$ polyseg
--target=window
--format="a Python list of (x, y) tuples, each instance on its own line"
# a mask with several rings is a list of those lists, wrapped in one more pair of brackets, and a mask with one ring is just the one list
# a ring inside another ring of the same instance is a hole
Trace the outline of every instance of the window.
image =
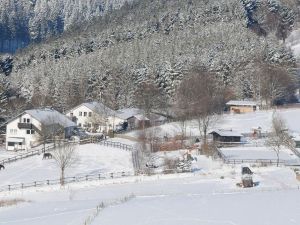
[(26, 130), (26, 133), (29, 134), (34, 134), (36, 132), (33, 130)]
[(14, 129), (13, 132), (15, 134), (17, 134), (17, 129)]
[(30, 119), (27, 119), (27, 123), (30, 123)]
[(89, 112), (88, 116), (89, 115), (90, 118), (92, 116), (92, 112)]
[(84, 112), (84, 117), (88, 116), (87, 115), (87, 112)]
[(14, 129), (10, 129), (10, 134), (13, 134), (14, 133)]
[(8, 142), (8, 146), (14, 146), (16, 144), (13, 142)]
[(23, 118), (23, 123), (26, 123), (26, 118)]
[(79, 112), (79, 116), (82, 116), (82, 112)]
[(83, 125), (80, 123), (77, 125), (80, 127)]

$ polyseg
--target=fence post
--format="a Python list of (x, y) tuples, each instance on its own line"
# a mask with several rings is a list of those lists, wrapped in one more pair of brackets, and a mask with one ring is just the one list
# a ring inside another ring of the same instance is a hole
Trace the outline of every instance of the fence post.
[(35, 180), (34, 185), (35, 188), (37, 184), (37, 183)]
[(8, 189), (10, 192), (11, 188), (11, 185), (8, 185)]
[(24, 184), (22, 182), (21, 187), (22, 190), (24, 188)]
[(88, 175), (86, 175), (86, 181), (88, 181)]
[(113, 173), (109, 174), (111, 175), (111, 178), (113, 178)]
[(50, 185), (50, 183), (48, 179), (47, 181), (47, 185)]
[(125, 176), (125, 172), (122, 172), (122, 176), (124, 177)]
[(98, 174), (99, 181), (101, 178), (101, 174)]

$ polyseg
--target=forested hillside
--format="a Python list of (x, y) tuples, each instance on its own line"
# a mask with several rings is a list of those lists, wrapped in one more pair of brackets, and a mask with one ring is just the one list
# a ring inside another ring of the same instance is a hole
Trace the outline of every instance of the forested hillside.
[(38, 42), (54, 35), (58, 35), (72, 27), (80, 24), (85, 21), (91, 21), (92, 19), (103, 15), (121, 7), (125, 2), (129, 2), (132, 0), (50, 0), (0, 0), (0, 52), (13, 52), (19, 48), (22, 48), (32, 42)]
[[(91, 99), (102, 100), (115, 108), (133, 105), (135, 91), (143, 81), (155, 84), (168, 98), (171, 103), (174, 98), (176, 89), (183, 78), (195, 67), (216, 74), (229, 97), (257, 99), (259, 97), (271, 102), (282, 99), (288, 99), (293, 91), (298, 85), (298, 77), (295, 71), (296, 62), (291, 51), (285, 47), (284, 41), (295, 26), (298, 12), (296, 0), (266, 0), (262, 1), (248, 0), (140, 0), (125, 4), (120, 10), (114, 10), (107, 14), (84, 23), (80, 22), (80, 26), (73, 26), (59, 38), (50, 38), (46, 42), (31, 46), (13, 56), (13, 61), (5, 56), (2, 61), (2, 88), (3, 104), (9, 102), (10, 108), (52, 105), (62, 111), (82, 101)], [(37, 39), (54, 33), (58, 30), (45, 29), (35, 30), (42, 27), (32, 22), (31, 36)], [(64, 27), (73, 24), (64, 18)], [(8, 96), (18, 96), (8, 101)], [(113, 1), (117, 4), (122, 5), (122, 1)], [(272, 77), (276, 73), (284, 75)], [(52, 12), (50, 9), (41, 14)], [(83, 13), (79, 15), (88, 18)], [(33, 2), (36, 6), (39, 1)], [(69, 19), (74, 17), (68, 14)]]

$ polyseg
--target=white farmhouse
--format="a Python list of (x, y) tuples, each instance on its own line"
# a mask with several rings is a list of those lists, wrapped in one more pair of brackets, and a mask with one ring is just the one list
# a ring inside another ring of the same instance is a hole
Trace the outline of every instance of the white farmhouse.
[(87, 130), (101, 132), (107, 132), (110, 130), (115, 130), (115, 129), (119, 124), (124, 122), (124, 119), (119, 117), (117, 112), (111, 109), (103, 104), (99, 102), (87, 102), (81, 104), (74, 108), (68, 111), (67, 111), (66, 115), (74, 121), (78, 126), (83, 128)]
[(47, 127), (51, 126), (56, 128), (59, 127), (63, 127), (64, 129), (65, 138), (70, 137), (73, 130), (77, 125), (64, 115), (53, 109), (49, 109), (39, 109), (27, 110), (13, 119), (7, 122), (6, 131), (6, 150), (27, 150), (34, 146), (38, 145), (43, 127)]

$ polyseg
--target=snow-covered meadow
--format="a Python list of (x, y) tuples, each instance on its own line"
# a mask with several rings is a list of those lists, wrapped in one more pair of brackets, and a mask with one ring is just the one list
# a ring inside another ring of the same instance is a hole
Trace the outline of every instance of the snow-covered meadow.
[[(300, 224), (300, 199), (299, 182), (292, 168), (282, 166), (254, 167), (250, 168), (254, 172), (253, 181), (258, 185), (252, 188), (241, 188), (235, 185), (241, 181), (241, 165), (225, 165), (221, 160), (217, 160), (201, 155), (197, 155), (197, 151), (192, 151), (192, 156), (198, 159), (192, 163), (192, 173), (145, 176), (136, 176), (68, 184), (64, 188), (57, 185), (0, 192), (0, 200), (19, 199), (25, 201), (12, 206), (0, 207), (0, 224), (17, 225), (87, 225), (148, 225), (152, 224), (173, 225), (180, 224), (191, 225), (195, 224), (208, 225), (251, 225), (256, 224), (285, 225)], [(126, 171), (133, 171), (131, 153), (125, 150), (94, 144), (80, 145), (77, 150), (78, 163), (67, 171), (67, 176), (77, 176), (91, 174)], [(7, 165), (5, 171), (0, 171), (0, 186), (15, 183), (59, 178), (59, 172), (54, 160), (42, 160), (42, 154)], [(273, 111), (261, 112), (237, 115), (225, 115), (216, 123), (215, 128), (232, 129), (242, 133), (249, 133), (253, 127), (262, 127), (263, 131), (270, 130)], [(222, 153), (231, 159), (258, 159), (269, 158), (276, 159), (275, 152), (265, 147), (253, 147), (245, 147), (221, 149)], [(286, 121), (290, 130), (296, 133), (300, 133), (300, 109), (277, 110)], [(182, 158), (187, 151), (181, 150), (166, 153), (160, 152), (152, 156), (154, 162), (158, 164), (161, 170), (164, 158)], [(180, 133), (181, 129), (179, 123), (171, 123), (160, 126), (157, 130), (158, 134), (171, 136)], [(300, 160), (290, 151), (286, 149), (280, 153), (280, 158), (284, 160)], [(190, 122), (187, 130), (192, 136), (197, 135), (198, 129), (195, 123)], [(112, 141), (135, 145), (135, 141), (115, 137)], [(104, 206), (100, 210), (95, 208), (100, 205)], [(127, 135), (136, 136), (134, 131)]]
[[(219, 117), (210, 129), (210, 131), (217, 129), (229, 129), (237, 132), (244, 133), (252, 133), (254, 128), (262, 127), (262, 132), (270, 131), (271, 127), (272, 117), (274, 112), (279, 114), (284, 120), (289, 128), (290, 132), (300, 134), (300, 108), (293, 108), (289, 109), (282, 109), (263, 111), (259, 111), (251, 113), (241, 114), (225, 114)], [(165, 136), (171, 137), (182, 133), (182, 129), (181, 124), (177, 122), (169, 123), (150, 129), (155, 129), (155, 134), (162, 137)], [(199, 130), (198, 125), (196, 121), (186, 121), (186, 136), (199, 136)], [(138, 136), (137, 131), (133, 131), (127, 134), (134, 137)]]
[[(114, 148), (96, 144), (88, 144), (77, 146), (76, 153), (76, 162), (72, 167), (67, 169), (66, 176), (78, 176), (93, 175), (101, 173), (122, 172), (133, 172), (131, 152), (116, 148)], [(60, 174), (58, 166), (56, 164), (54, 159), (42, 159), (43, 155), (39, 155), (31, 157), (10, 164), (6, 164), (6, 169), (1, 171), (0, 172), (0, 186), (10, 184), (25, 182), (42, 181), (50, 179), (58, 179)]]
[[(300, 216), (299, 212), (300, 202), (298, 184), (294, 172), (287, 168), (252, 168), (255, 174), (254, 181), (259, 182), (258, 186), (251, 189), (241, 189), (235, 185), (240, 181), (240, 168), (221, 165), (218, 169), (214, 170), (203, 168), (205, 172), (190, 174), (166, 175), (158, 175), (150, 177), (140, 177), (122, 178), (118, 180), (85, 182), (80, 184), (71, 184), (63, 188), (57, 186), (51, 187), (0, 193), (0, 199), (18, 198), (27, 201), (18, 205), (0, 209), (0, 224), (23, 225), (44, 225), (52, 224), (59, 225), (74, 224), (83, 225), (87, 218), (93, 218), (89, 224), (98, 225), (122, 225), (176, 224), (185, 224), (189, 225), (198, 224), (204, 225), (219, 224), (247, 225), (258, 224), (287, 225), (300, 223)], [(102, 202), (107, 206), (95, 215), (96, 207)], [(134, 197), (124, 202), (119, 200), (132, 195)]]

